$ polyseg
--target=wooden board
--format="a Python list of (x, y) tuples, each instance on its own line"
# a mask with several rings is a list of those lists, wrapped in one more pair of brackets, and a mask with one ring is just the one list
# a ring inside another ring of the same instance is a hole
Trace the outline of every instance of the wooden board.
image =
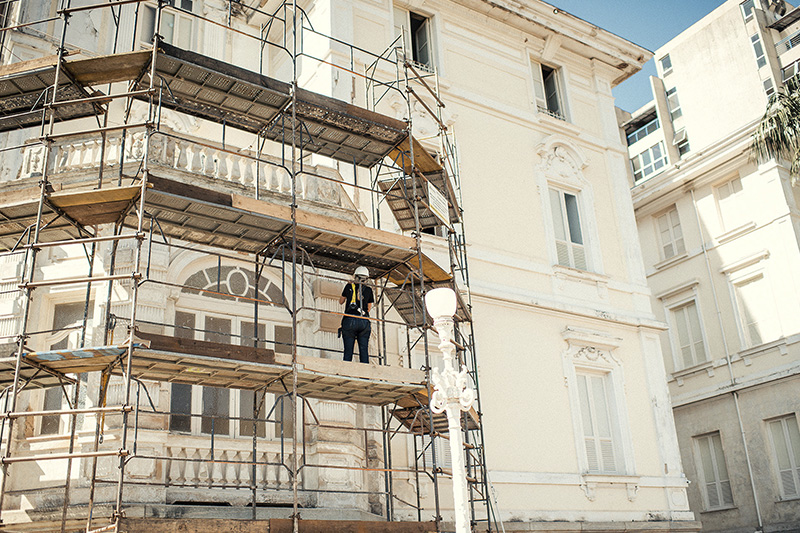
[(152, 57), (152, 50), (137, 51), (93, 58), (70, 61), (66, 61), (66, 68), (77, 81), (85, 85), (98, 85), (133, 80), (140, 76)]
[[(413, 145), (415, 167), (423, 173), (436, 172), (441, 172), (443, 168), (422, 146), (415, 138), (411, 137)], [(389, 157), (409, 175), (412, 171), (410, 157), (411, 143), (410, 145), (408, 136), (389, 153)]]
[[(292, 533), (294, 524), (291, 519), (246, 520), (228, 519), (178, 519), (156, 518), (120, 518), (117, 532), (122, 533), (222, 533)], [(301, 520), (299, 522), (299, 533), (431, 533), (436, 531), (435, 522), (399, 522), (336, 520)]]
[(129, 186), (127, 187), (114, 187), (89, 191), (54, 193), (48, 197), (48, 201), (78, 223), (87, 226), (117, 222), (134, 199), (138, 196), (141, 189), (139, 186)]

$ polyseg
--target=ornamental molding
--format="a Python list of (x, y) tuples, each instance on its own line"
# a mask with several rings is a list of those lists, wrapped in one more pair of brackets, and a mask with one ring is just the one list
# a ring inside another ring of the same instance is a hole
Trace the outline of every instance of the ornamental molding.
[(587, 183), (581, 172), (588, 166), (588, 160), (583, 151), (575, 145), (566, 137), (556, 134), (546, 138), (536, 149), (540, 159), (537, 169), (550, 178), (581, 188)]

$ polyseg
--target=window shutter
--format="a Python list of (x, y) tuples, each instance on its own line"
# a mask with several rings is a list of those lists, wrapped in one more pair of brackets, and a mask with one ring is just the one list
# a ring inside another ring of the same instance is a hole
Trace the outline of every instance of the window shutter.
[(792, 497), (800, 495), (798, 488), (798, 481), (800, 474), (800, 436), (798, 436), (797, 422), (796, 417), (792, 416), (783, 419), (772, 421), (769, 425), (775, 453), (779, 479), (784, 497)]
[(658, 218), (659, 233), (661, 238), (663, 254), (663, 258), (667, 259), (675, 255), (675, 251), (672, 242), (669, 225), (666, 214), (659, 217)]
[(608, 399), (608, 392), (606, 388), (607, 376), (600, 376), (578, 375), (577, 379), (585, 446), (588, 471), (593, 472), (618, 472), (616, 453), (613, 437), (612, 422)]
[(675, 254), (679, 254), (685, 252), (685, 246), (683, 238), (678, 214), (677, 209), (672, 209), (669, 214), (671, 224), (672, 232), (672, 237), (674, 241), (675, 245)]
[(574, 263), (575, 268), (583, 270), (587, 270), (588, 269), (584, 247), (582, 245), (574, 244), (573, 243), (572, 247), (575, 264)]
[(538, 62), (532, 61), (532, 68), (535, 97), (537, 108), (547, 110), (547, 104), (541, 66)]

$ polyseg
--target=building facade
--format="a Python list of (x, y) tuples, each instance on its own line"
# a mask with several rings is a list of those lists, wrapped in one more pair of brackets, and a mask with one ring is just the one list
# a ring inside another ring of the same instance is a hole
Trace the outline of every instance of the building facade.
[(750, 151), (753, 131), (764, 113), (770, 96), (796, 73), (796, 41), (798, 10), (783, 2), (728, 1), (655, 52), (659, 76), (651, 78), (654, 100), (632, 115), (624, 115), (622, 122), (631, 161), (633, 202), (655, 311), (670, 327), (661, 337), (684, 468), (691, 482), (689, 493), (691, 509), (707, 531), (796, 530), (800, 521), (797, 460), (800, 455), (797, 427), (800, 410), (796, 272), (799, 256), (798, 245), (797, 192), (784, 161), (755, 162)]
[[(14, 66), (65, 50), (76, 59), (147, 50), (156, 31), (167, 46), (195, 53), (193, 66), (246, 69), (335, 99), (337, 111), (353, 105), (411, 125), (420, 150), (445, 158), (441, 132), (457, 139), (458, 186), (471, 282), (460, 294), (471, 303), (481, 400), (480, 418), (492, 507), (508, 531), (601, 529), (605, 531), (698, 530), (689, 505), (664, 370), (663, 322), (653, 311), (627, 184), (627, 152), (619, 134), (611, 88), (639, 70), (650, 52), (543, 2), (325, 0), (293, 4), (183, 0), (132, 3), (71, 13), (65, 46), (59, 41), (64, 13), (56, 2), (11, 2), (6, 22), (4, 62)], [(389, 460), (381, 410), (365, 405), (313, 397), (303, 406), (289, 404), (287, 393), (254, 391), (185, 378), (137, 383), (137, 445), (125, 474), (132, 483), (122, 494), (131, 516), (154, 519), (288, 516), (292, 502), (303, 518), (376, 519), (427, 520), (444, 519), (436, 528), (447, 532), (452, 519), (446, 441), (437, 435), (422, 449), (413, 436), (398, 438)], [(133, 273), (146, 267), (148, 284), (40, 289), (29, 302), (13, 291), (25, 274), (14, 254), (6, 259), (3, 337), (14, 347), (23, 308), (38, 335), (25, 345), (34, 353), (116, 344), (125, 337), (130, 299), (138, 298), (139, 332), (196, 343), (239, 344), (267, 339), (274, 355), (292, 353), (338, 363), (337, 316), (333, 316), (343, 278), (319, 273), (297, 284), (289, 271), (267, 269), (257, 277), (238, 260), (195, 241), (226, 209), (202, 214), (203, 225), (179, 234), (192, 202), (163, 231), (168, 242), (101, 244), (88, 262), (97, 274)], [(3, 156), (2, 183), (10, 198), (40, 181), (46, 164), (57, 192), (92, 179), (128, 179), (144, 166), (156, 177), (182, 185), (167, 192), (156, 183), (157, 194), (180, 196), (196, 189), (246, 197), (284, 207), (295, 201), (304, 212), (327, 217), (330, 227), (368, 227), (417, 241), (425, 258), (466, 271), (465, 258), (454, 255), (442, 224), (423, 233), (405, 228), (378, 193), (374, 173), (322, 150), (295, 159), (295, 150), (256, 141), (228, 120), (211, 121), (216, 97), (229, 98), (209, 83), (209, 97), (188, 113), (170, 102), (188, 89), (171, 78), (156, 109), (121, 99), (110, 101), (107, 126), (158, 121), (158, 135), (123, 130), (97, 135), (95, 118), (57, 122), (49, 152), (33, 144), (38, 125), (2, 133), (6, 147), (22, 147)], [(114, 517), (116, 458), (82, 458), (14, 464), (6, 481), (3, 518), (20, 523), (58, 521), (69, 506), (70, 519), (81, 520), (85, 502), (94, 502), (97, 515)], [(72, 416), (64, 396), (75, 388), (50, 387), (21, 394), (17, 411), (63, 410), (14, 427), (12, 456), (97, 449), (97, 418)], [(396, 310), (389, 309), (372, 342), (384, 366), (436, 367), (425, 348), (434, 338), (410, 342)], [(40, 252), (36, 280), (74, 276), (87, 267), (86, 249), (63, 247)], [(411, 99), (374, 81), (393, 77), (397, 66), (378, 59), (399, 48), (414, 73), (436, 90)], [(97, 390), (108, 387), (107, 405), (127, 403), (120, 380), (89, 374), (75, 399), (95, 408)], [(299, 496), (285, 466), (301, 454), (285, 440), (290, 433), (303, 442), (303, 463), (335, 465), (304, 470)], [(120, 448), (122, 415), (115, 413), (104, 418), (100, 450)], [(425, 471), (440, 485), (414, 478), (410, 465), (430, 458), (436, 468)], [(301, 429), (287, 426), (308, 413), (315, 418)], [(285, 311), (289, 300), (303, 302), (294, 317)], [(302, 32), (288, 27), (298, 19)]]

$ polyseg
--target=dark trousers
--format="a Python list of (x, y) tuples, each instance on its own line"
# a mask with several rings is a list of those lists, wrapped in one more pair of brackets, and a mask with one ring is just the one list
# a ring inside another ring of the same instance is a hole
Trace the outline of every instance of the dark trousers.
[(348, 315), (343, 318), (342, 325), (342, 335), (344, 346), (344, 361), (352, 361), (355, 341), (358, 342), (360, 358), (360, 363), (369, 363), (368, 347), (371, 330), (371, 325), (369, 320)]

